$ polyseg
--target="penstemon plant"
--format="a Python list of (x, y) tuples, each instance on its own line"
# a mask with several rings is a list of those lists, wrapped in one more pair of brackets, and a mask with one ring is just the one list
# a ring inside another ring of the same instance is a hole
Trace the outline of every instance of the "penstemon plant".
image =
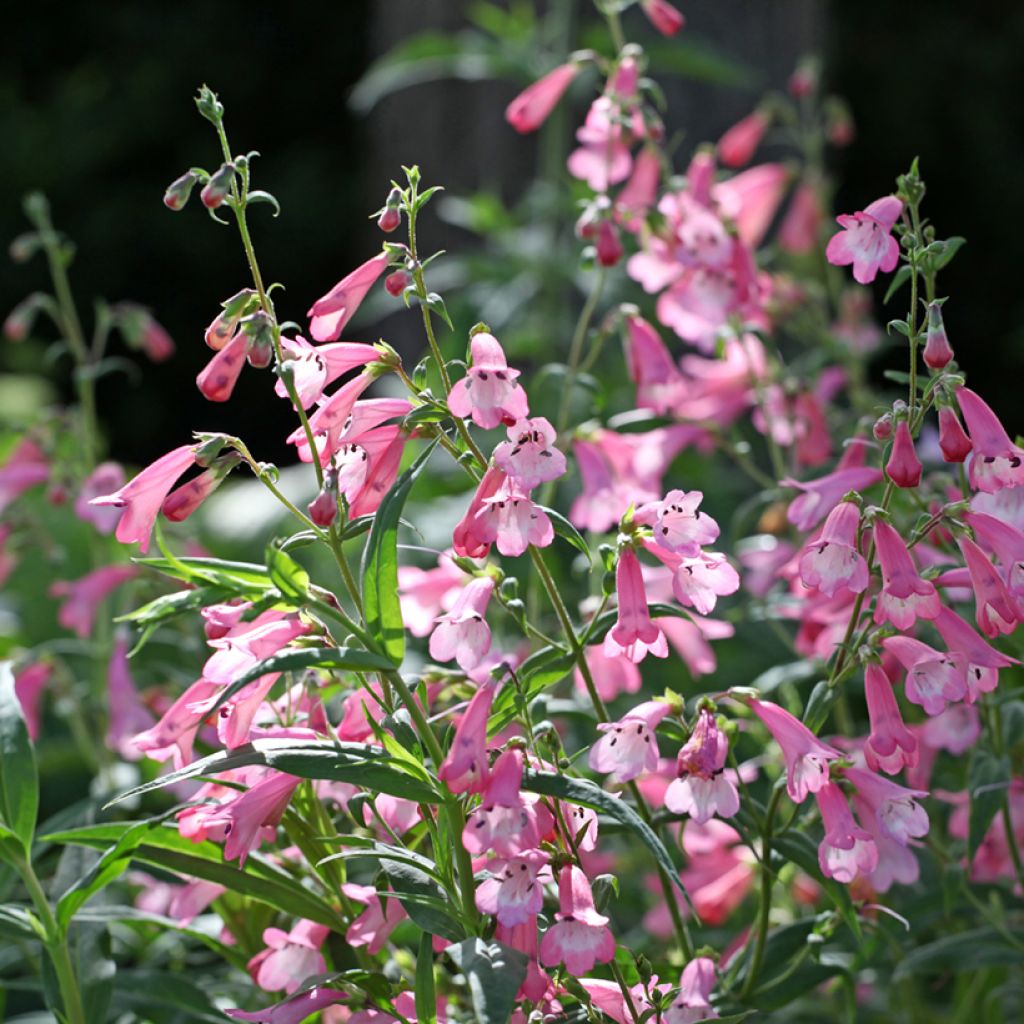
[[(60, 625), (78, 640), (23, 633), (0, 677), (0, 931), (12, 940), (0, 963), (10, 1009), (46, 1005), (57, 1020), (329, 1022), (562, 1021), (919, 1020), (1019, 1020), (1024, 821), (1018, 622), (1024, 619), (1024, 454), (958, 366), (944, 326), (940, 277), (964, 240), (941, 237), (924, 212), (925, 185), (916, 162), (889, 193), (829, 226), (825, 149), (852, 141), (852, 121), (810, 63), (676, 176), (645, 51), (623, 35), (629, 2), (599, 0), (611, 47), (574, 52), (520, 93), (504, 113), (513, 130), (537, 131), (579, 80), (599, 83), (566, 165), (578, 196), (579, 318), (568, 336), (546, 339), (560, 382), (553, 395), (484, 322), (464, 332), (434, 289), (429, 217), (442, 198), (416, 166), (403, 168), (374, 217), (387, 240), (308, 309), (306, 326), (280, 319), (249, 221), (277, 198), (255, 185), (256, 153), (236, 153), (220, 99), (204, 85), (196, 105), (215, 133), (214, 170), (192, 167), (166, 189), (165, 206), (181, 212), (195, 190), (211, 218), (237, 232), (247, 271), (204, 333), (212, 355), (196, 384), (210, 402), (228, 402), (247, 363), (291, 410), (297, 467), (282, 472), (234, 435), (199, 431), (131, 478), (106, 461), (94, 381), (122, 364), (105, 353), (112, 329), (157, 360), (174, 347), (146, 309), (99, 303), (92, 341), (86, 338), (67, 277), (72, 251), (38, 195), (25, 204), (34, 229), (11, 248), (17, 258), (46, 254), (54, 293), (33, 293), (5, 321), (7, 339), (22, 342), (45, 313), (74, 364), (75, 406), (40, 417), (0, 465), (0, 575), (48, 580), (66, 557), (42, 536), (65, 539), (81, 577), (52, 582)], [(260, 558), (216, 558), (179, 523), (201, 519), (245, 473), (276, 507), (276, 528)], [(423, 350), (407, 360), (388, 344), (341, 340), (378, 283), (422, 322)], [(93, 785), (40, 824), (49, 736), (70, 736)], [(864, 363), (887, 339), (905, 354), (906, 369), (885, 374), (900, 398), (874, 385)], [(881, 275), (906, 312), (875, 328), (867, 288)], [(657, 31), (672, 37), (684, 19), (666, 0), (638, 3)], [(791, 148), (794, 162), (749, 165), (766, 138)]]

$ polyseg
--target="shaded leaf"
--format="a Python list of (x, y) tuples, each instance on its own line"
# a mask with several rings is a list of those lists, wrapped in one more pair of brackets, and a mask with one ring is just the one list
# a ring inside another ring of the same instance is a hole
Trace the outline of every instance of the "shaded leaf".
[(1019, 966), (1024, 956), (1024, 929), (1013, 929), (1004, 934), (992, 927), (984, 927), (943, 937), (931, 943), (918, 947), (897, 964), (893, 977), (897, 980), (915, 974), (972, 971), (995, 966)]
[(968, 788), (970, 795), (968, 838), (968, 859), (972, 860), (994, 817), (1002, 806), (1010, 781), (1010, 766), (1008, 758), (995, 756), (990, 750), (975, 746), (970, 755)]
[(0, 667), (0, 822), (20, 843), (26, 854), (30, 851), (37, 817), (39, 800), (38, 779), (34, 752), (15, 687), (15, 676), (10, 662), (1, 662)]
[(480, 1024), (506, 1024), (515, 1005), (517, 992), (525, 978), (528, 964), (527, 956), (498, 942), (489, 942), (474, 936), (450, 947), (445, 952), (465, 976), (469, 989), (475, 1017)]

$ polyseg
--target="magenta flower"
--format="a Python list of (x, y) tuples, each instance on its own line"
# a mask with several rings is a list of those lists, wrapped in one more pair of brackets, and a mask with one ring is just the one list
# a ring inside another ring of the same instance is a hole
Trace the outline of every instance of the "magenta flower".
[(960, 654), (945, 654), (914, 638), (905, 636), (891, 636), (882, 641), (884, 649), (895, 657), (907, 671), (904, 688), (907, 699), (923, 708), (927, 714), (934, 715), (943, 711), (947, 703), (962, 700), (967, 696), (965, 665)]
[(475, 903), (479, 911), (496, 917), (499, 925), (509, 928), (530, 922), (542, 911), (544, 898), (542, 872), (550, 878), (550, 872), (544, 871), (550, 857), (540, 849), (529, 849), (506, 860), (492, 862), (487, 865), (491, 876), (479, 885), (476, 892)]
[(125, 484), (125, 475), (123, 467), (117, 462), (104, 462), (96, 467), (83, 483), (76, 497), (74, 507), (76, 516), (82, 521), (91, 523), (100, 534), (107, 535), (112, 534), (120, 518), (120, 511), (116, 508), (103, 508), (91, 505), (92, 499), (113, 492)]
[(756, 110), (728, 129), (717, 144), (717, 153), (721, 163), (730, 168), (737, 168), (749, 163), (761, 142), (769, 124), (769, 119), (762, 111)]
[(873, 527), (874, 538), (884, 585), (877, 599), (874, 615), (875, 623), (890, 622), (899, 630), (910, 629), (918, 618), (934, 619), (941, 608), (941, 603), (934, 585), (920, 577), (906, 544), (893, 527), (885, 521), (876, 520)]
[(941, 406), (938, 411), (939, 439), (939, 445), (944, 461), (951, 463), (963, 463), (972, 450), (972, 442), (965, 432), (954, 409), (948, 406)]
[(445, 662), (455, 659), (463, 671), (469, 671), (481, 663), (491, 647), (491, 633), (485, 617), (487, 608), (495, 586), (494, 579), (488, 575), (474, 578), (459, 594), (450, 612), (438, 617), (429, 642), (429, 652), (434, 661)]
[(566, 865), (561, 871), (559, 878), (560, 912), (555, 915), (556, 923), (547, 930), (540, 944), (540, 962), (549, 967), (563, 962), (568, 972), (579, 977), (591, 970), (596, 962), (605, 963), (612, 959), (615, 953), (615, 941), (607, 925), (609, 919), (596, 911), (589, 881), (583, 871), (574, 865)]
[(114, 535), (122, 543), (138, 542), (143, 553), (147, 552), (152, 531), (159, 510), (175, 482), (195, 461), (196, 445), (185, 445), (171, 451), (143, 470), (129, 482), (114, 493), (92, 499), (91, 504), (97, 506), (111, 506), (124, 510)]
[(724, 774), (729, 745), (727, 737), (719, 730), (713, 713), (704, 707), (700, 712), (690, 737), (680, 750), (677, 759), (677, 778), (672, 781), (665, 794), (665, 806), (674, 813), (690, 815), (698, 824), (704, 824), (714, 816), (731, 817), (739, 811), (739, 796), (733, 781)]
[(916, 453), (908, 422), (902, 418), (896, 426), (890, 457), (885, 467), (887, 476), (897, 486), (903, 488), (911, 488), (919, 486), (923, 467)]
[(829, 762), (842, 756), (841, 752), (819, 740), (805, 725), (777, 704), (750, 699), (751, 708), (766, 727), (780, 747), (785, 761), (787, 774), (787, 792), (794, 803), (801, 803), (809, 793), (816, 793), (829, 783)]
[(993, 494), (1003, 488), (1021, 486), (1024, 482), (1024, 452), (1012, 442), (994, 411), (974, 392), (965, 387), (959, 389), (956, 395), (974, 451), (969, 467), (969, 478), (972, 488)]
[(307, 314), (310, 318), (310, 333), (317, 342), (337, 341), (349, 320), (355, 313), (369, 290), (389, 263), (388, 255), (383, 252), (364, 263), (345, 277), (325, 295), (313, 303)]
[(658, 32), (665, 36), (673, 36), (685, 26), (685, 19), (681, 12), (666, 0), (641, 0), (641, 7), (646, 15)]
[(825, 829), (825, 837), (819, 845), (818, 858), (822, 872), (825, 876), (845, 884), (852, 882), (858, 875), (870, 875), (877, 867), (879, 855), (874, 839), (869, 832), (857, 825), (844, 794), (838, 785), (828, 782), (815, 794)]
[(267, 947), (248, 961), (247, 968), (256, 984), (265, 991), (285, 991), (290, 996), (307, 977), (325, 972), (326, 964), (320, 949), (330, 931), (329, 927), (306, 920), (301, 920), (288, 932), (271, 926), (263, 931), (263, 941)]
[(917, 765), (919, 758), (918, 744), (914, 734), (905, 726), (892, 686), (886, 673), (879, 664), (869, 663), (865, 670), (865, 694), (870, 724), (870, 731), (863, 748), (865, 759), (872, 771), (883, 771), (888, 774), (896, 774), (905, 766), (911, 768)]
[(258, 1011), (244, 1011), (237, 1009), (227, 1009), (223, 1011), (228, 1017), (256, 1024), (300, 1024), (316, 1012), (343, 1001), (348, 997), (344, 991), (321, 987), (314, 987), (274, 1005)]
[(856, 545), (860, 513), (858, 506), (852, 502), (842, 502), (829, 513), (820, 535), (805, 547), (799, 562), (800, 577), (806, 586), (817, 589), (829, 597), (834, 597), (839, 590), (845, 589), (854, 594), (863, 592), (868, 587), (869, 577), (867, 564)]
[(870, 284), (880, 269), (887, 274), (895, 268), (899, 258), (899, 244), (890, 232), (902, 211), (903, 203), (894, 196), (886, 196), (872, 203), (864, 210), (851, 215), (840, 215), (837, 220), (843, 230), (832, 237), (825, 250), (828, 262), (837, 266), (853, 265), (853, 276), (859, 284)]
[(341, 888), (344, 895), (350, 899), (368, 908), (350, 924), (345, 937), (350, 946), (357, 947), (366, 946), (368, 954), (375, 955), (383, 949), (392, 931), (407, 915), (400, 902), (389, 892), (385, 901), (381, 901), (377, 890), (372, 886), (344, 883)]
[[(307, 409), (320, 399), (328, 385), (351, 370), (361, 367), (378, 359), (379, 353), (369, 344), (342, 342), (317, 346), (311, 344), (300, 335), (293, 339), (281, 337), (281, 345), (286, 363), (293, 375), (294, 384), (301, 403)], [(282, 398), (287, 398), (288, 392), (282, 379), (275, 383), (275, 393)]]
[(467, 851), (476, 857), (490, 850), (500, 857), (514, 857), (525, 851), (539, 846), (542, 836), (548, 833), (553, 825), (550, 815), (539, 802), (528, 802), (520, 792), (523, 770), (523, 753), (514, 747), (502, 753), (492, 768), (479, 805), (470, 813), (462, 835), (462, 842)]
[(107, 678), (108, 688), (108, 727), (106, 739), (107, 747), (126, 760), (137, 760), (143, 755), (131, 739), (137, 734), (153, 726), (153, 716), (140, 700), (130, 672), (128, 657), (129, 644), (126, 635), (120, 633), (115, 639), (108, 666)]
[(662, 1016), (664, 1024), (694, 1024), (699, 1021), (718, 1018), (719, 1014), (712, 1008), (709, 1000), (716, 983), (715, 963), (708, 957), (695, 957), (684, 967), (680, 979), (680, 985), (678, 993)]
[(555, 68), (528, 87), (508, 104), (505, 113), (505, 120), (519, 133), (529, 133), (539, 128), (548, 117), (578, 73), (580, 67), (573, 63), (566, 63)]
[(618, 611), (616, 624), (610, 629), (604, 640), (604, 652), (607, 657), (623, 656), (635, 663), (641, 662), (648, 653), (661, 658), (667, 657), (668, 652), (667, 643), (663, 632), (650, 618), (640, 563), (633, 549), (628, 547), (620, 552), (616, 572)]
[(497, 445), (493, 454), (495, 464), (527, 491), (544, 482), (556, 479), (564, 474), (566, 467), (565, 455), (554, 445), (556, 433), (549, 421), (541, 416), (533, 419), (520, 419), (508, 428), (508, 440)]
[(41, 717), (40, 705), (43, 692), (53, 672), (53, 665), (48, 662), (36, 662), (18, 671), (15, 676), (14, 688), (15, 694), (20, 704), (30, 738), (34, 741), (38, 740), (40, 735)]
[(513, 558), (524, 553), (528, 546), (545, 547), (551, 544), (554, 538), (553, 524), (545, 511), (533, 503), (529, 496), (522, 494), (514, 483), (508, 479), (494, 496), (484, 499), (483, 506), (475, 517), (476, 537), (488, 545), (496, 542), (499, 553)]
[(788, 478), (780, 481), (780, 485), (799, 489), (802, 493), (792, 501), (787, 512), (788, 521), (802, 531), (810, 531), (830, 513), (849, 491), (863, 492), (883, 479), (882, 471), (862, 466), (839, 467), (831, 473), (812, 481), (801, 482)]
[(275, 829), (288, 806), (295, 790), (302, 780), (297, 777), (275, 771), (229, 802), (221, 806), (206, 818), (206, 827), (222, 825), (226, 839), (224, 849), (224, 860), (239, 860), (239, 867), (243, 866), (249, 854), (260, 842), (266, 829)]
[(438, 772), (438, 778), (445, 782), (452, 793), (472, 792), (478, 793), (483, 791), (489, 778), (489, 768), (487, 758), (487, 723), (498, 683), (490, 681), (484, 683), (475, 693), (457, 726), (451, 746)]
[(56, 581), (49, 587), (49, 595), (64, 599), (57, 615), (59, 624), (84, 639), (92, 634), (96, 614), (103, 602), (113, 591), (138, 574), (137, 567), (129, 565), (111, 565), (99, 567), (77, 581)]
[(170, 522), (181, 522), (190, 517), (199, 507), (219, 486), (227, 475), (225, 467), (214, 467), (206, 470), (171, 492), (161, 506), (162, 513)]
[(477, 333), (472, 338), (470, 344), (472, 362), (465, 376), (454, 383), (448, 398), (449, 409), (453, 415), (462, 418), (471, 417), (476, 425), (484, 429), (491, 429), (501, 424), (509, 426), (529, 416), (526, 392), (516, 381), (520, 374), (518, 370), (508, 368), (504, 352), (498, 340), (488, 333)]
[(987, 513), (979, 511), (966, 513), (964, 519), (972, 529), (979, 544), (987, 551), (993, 552), (1001, 564), (1010, 594), (1019, 601), (1024, 595), (1024, 533), (1014, 525)]
[(670, 710), (669, 705), (661, 701), (647, 701), (636, 706), (617, 722), (599, 723), (597, 728), (603, 735), (594, 743), (589, 752), (588, 763), (593, 770), (603, 773), (611, 773), (613, 781), (623, 783), (635, 778), (642, 773), (656, 771), (658, 765), (659, 755), (655, 731), (657, 726)]
[(952, 656), (961, 655), (966, 667), (967, 700), (972, 703), (978, 700), (981, 694), (993, 691), (998, 683), (998, 670), (1018, 664), (1017, 660), (1002, 653), (983, 640), (970, 625), (949, 608), (943, 607), (933, 622)]
[(859, 769), (848, 768), (844, 770), (844, 777), (853, 784), (862, 801), (862, 806), (871, 811), (882, 833), (904, 846), (908, 845), (910, 838), (921, 838), (927, 834), (929, 826), (928, 812), (916, 801), (929, 795), (925, 791), (909, 789), (873, 773)]
[(966, 562), (975, 596), (976, 620), (983, 634), (991, 638), (999, 635), (1012, 633), (1021, 617), (1021, 610), (994, 566), (979, 545), (965, 535), (959, 539), (958, 544)]

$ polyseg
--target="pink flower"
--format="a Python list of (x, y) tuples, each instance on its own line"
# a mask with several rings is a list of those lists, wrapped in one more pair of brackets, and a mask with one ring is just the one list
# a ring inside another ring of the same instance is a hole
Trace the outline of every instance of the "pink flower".
[(610, 961), (615, 954), (615, 941), (607, 925), (609, 919), (596, 911), (589, 881), (583, 871), (574, 865), (568, 865), (561, 870), (559, 881), (560, 912), (555, 915), (556, 923), (547, 930), (540, 944), (540, 962), (548, 967), (564, 963), (566, 970), (578, 977), (591, 970), (595, 963)]
[(131, 738), (153, 725), (153, 716), (140, 700), (130, 673), (128, 658), (128, 644), (126, 635), (120, 634), (115, 639), (108, 667), (107, 679), (108, 685), (108, 727), (106, 739), (107, 747), (126, 760), (137, 760), (143, 755)]
[(594, 192), (605, 193), (612, 186), (628, 178), (633, 165), (628, 145), (623, 140), (623, 129), (621, 123), (621, 108), (609, 95), (603, 95), (593, 102), (589, 110), (584, 124), (576, 133), (580, 146), (569, 155), (567, 166), (570, 174), (574, 177), (585, 181)]
[(504, 352), (498, 340), (488, 333), (476, 333), (470, 343), (472, 363), (464, 377), (455, 382), (449, 395), (448, 406), (453, 415), (462, 418), (470, 417), (482, 429), (491, 429), (503, 423), (508, 426), (528, 416), (527, 396), (521, 385), (516, 383), (520, 371), (508, 368)]
[(475, 901), (478, 911), (497, 917), (498, 924), (509, 928), (529, 922), (539, 914), (543, 906), (544, 895), (541, 875), (550, 857), (540, 849), (530, 849), (503, 861), (492, 862), (487, 866), (492, 876), (478, 885)]
[(490, 850), (500, 857), (513, 857), (527, 850), (539, 846), (542, 836), (549, 832), (553, 824), (550, 815), (540, 804), (526, 801), (520, 791), (523, 769), (523, 756), (521, 751), (513, 748), (502, 753), (492, 768), (480, 803), (468, 817), (462, 836), (463, 845), (470, 854), (477, 856)]
[(931, 302), (928, 306), (928, 322), (926, 342), (922, 355), (923, 360), (928, 367), (934, 370), (940, 370), (946, 367), (954, 357), (954, 353), (950, 345), (944, 326), (940, 302)]
[(988, 493), (994, 493), (1003, 488), (1021, 486), (1024, 482), (1024, 451), (1012, 443), (995, 413), (976, 393), (966, 388), (960, 388), (956, 395), (974, 451), (969, 467), (969, 478), (972, 488)]
[(929, 795), (925, 791), (909, 789), (873, 773), (853, 768), (848, 768), (844, 770), (844, 777), (853, 784), (863, 803), (864, 808), (870, 810), (881, 832), (905, 847), (911, 838), (920, 838), (927, 834), (929, 826), (928, 812), (916, 801)]
[(637, 155), (634, 161), (632, 174), (615, 199), (614, 210), (618, 220), (626, 229), (635, 232), (641, 230), (642, 219), (655, 204), (662, 173), (661, 161), (658, 153), (653, 147), (644, 147)]
[(829, 513), (819, 537), (806, 546), (799, 562), (800, 577), (806, 586), (814, 588), (831, 597), (844, 588), (852, 593), (860, 593), (867, 588), (869, 580), (867, 563), (856, 547), (860, 510), (854, 502), (842, 502)]
[(667, 0), (641, 0), (642, 9), (657, 31), (666, 36), (673, 36), (685, 26), (685, 17)]
[(761, 111), (756, 110), (726, 131), (717, 144), (717, 154), (722, 163), (728, 167), (737, 168), (749, 163), (762, 140), (769, 123), (768, 117)]
[(343, 1001), (347, 997), (345, 992), (329, 988), (314, 987), (274, 1005), (258, 1011), (244, 1011), (236, 1009), (227, 1009), (222, 1012), (234, 1019), (261, 1024), (299, 1024), (320, 1010)]
[(246, 966), (258, 986), (266, 991), (284, 991), (291, 995), (306, 978), (325, 971), (326, 964), (320, 950), (330, 930), (327, 926), (301, 919), (288, 933), (273, 927), (263, 930), (263, 940), (267, 948), (252, 958)]
[(605, 532), (615, 524), (633, 501), (631, 490), (619, 477), (601, 445), (593, 441), (574, 440), (573, 448), (581, 479), (582, 489), (571, 505), (569, 516), (572, 523), (578, 527), (596, 532)]
[(939, 445), (944, 461), (951, 463), (963, 463), (972, 450), (972, 442), (965, 432), (954, 409), (948, 406), (941, 406), (938, 411), (939, 437)]
[(902, 488), (916, 488), (920, 482), (923, 467), (916, 454), (908, 422), (902, 418), (897, 424), (890, 457), (886, 465), (886, 474), (895, 485)]
[(879, 893), (887, 892), (895, 881), (904, 885), (914, 884), (918, 879), (920, 871), (916, 856), (910, 847), (902, 845), (883, 832), (871, 807), (862, 797), (855, 793), (851, 799), (865, 830), (872, 836), (878, 855), (877, 864), (868, 877), (869, 882), (874, 890)]
[(1002, 653), (984, 641), (969, 624), (949, 608), (943, 607), (933, 622), (952, 656), (961, 655), (966, 667), (967, 700), (972, 703), (978, 700), (981, 694), (994, 690), (998, 683), (998, 670), (1018, 664), (1017, 660)]
[(884, 585), (877, 600), (874, 616), (875, 623), (889, 621), (899, 630), (909, 629), (918, 618), (934, 619), (942, 606), (934, 585), (920, 577), (905, 543), (893, 527), (885, 521), (875, 520), (873, 532)]
[[(309, 419), (309, 426), (317, 441), (318, 453), (323, 466), (337, 448), (342, 439), (350, 440), (349, 434), (351, 429), (350, 419), (353, 415), (357, 400), (373, 381), (372, 373), (365, 371), (343, 384), (334, 394), (325, 399)], [(288, 436), (288, 442), (296, 445), (299, 457), (304, 461), (312, 461), (314, 454), (309, 451), (305, 430), (299, 427)]]
[(215, 402), (225, 402), (229, 400), (246, 361), (251, 338), (243, 331), (239, 330), (224, 347), (217, 351), (201, 372), (197, 375), (196, 384), (202, 394), (209, 400)]
[(680, 979), (679, 992), (662, 1016), (664, 1024), (694, 1024), (699, 1021), (718, 1018), (719, 1014), (712, 1008), (709, 1000), (716, 983), (715, 963), (708, 957), (695, 957), (684, 967)]
[(494, 466), (489, 466), (479, 483), (465, 515), (456, 526), (453, 532), (452, 546), (456, 554), (470, 558), (481, 558), (486, 556), (494, 539), (485, 540), (486, 524), (478, 515), (485, 510), (485, 501), (495, 495), (506, 486), (508, 478), (503, 471)]
[(486, 544), (496, 543), (499, 553), (513, 558), (524, 553), (528, 546), (545, 547), (551, 544), (554, 538), (554, 528), (549, 516), (526, 495), (521, 493), (514, 482), (507, 480), (494, 496), (484, 499), (483, 506), (475, 517), (476, 535)]
[[(286, 364), (292, 373), (295, 387), (301, 403), (307, 409), (321, 398), (326, 387), (349, 371), (365, 365), (378, 359), (379, 353), (370, 345), (358, 343), (342, 342), (317, 346), (311, 344), (300, 336), (293, 339), (281, 337), (281, 345)], [(275, 383), (275, 393), (282, 398), (287, 398), (288, 392), (282, 379)]]
[(908, 672), (904, 688), (907, 699), (923, 708), (927, 714), (934, 715), (942, 711), (947, 703), (962, 700), (967, 694), (965, 669), (962, 656), (958, 654), (945, 654), (914, 638), (905, 636), (891, 636), (883, 641), (883, 648), (897, 659)]
[(107, 494), (121, 487), (125, 482), (125, 474), (122, 466), (115, 462), (106, 462), (97, 466), (82, 484), (75, 501), (74, 507), (76, 516), (82, 521), (92, 523), (98, 532), (104, 535), (110, 535), (116, 527), (120, 517), (118, 508), (102, 508), (90, 505), (92, 498)]
[(813, 481), (800, 482), (789, 478), (780, 481), (780, 485), (796, 488), (802, 492), (790, 505), (787, 514), (788, 521), (802, 531), (809, 531), (826, 517), (831, 510), (840, 502), (845, 494), (851, 491), (862, 492), (881, 481), (883, 477), (881, 470), (860, 466), (839, 467), (834, 471)]
[(825, 250), (828, 262), (837, 266), (853, 265), (853, 276), (859, 284), (868, 284), (874, 281), (879, 269), (888, 274), (895, 268), (899, 258), (899, 243), (890, 233), (902, 210), (903, 203), (894, 196), (887, 196), (873, 202), (864, 210), (851, 215), (842, 215), (836, 218), (843, 230), (832, 237)]
[(411, 566), (400, 566), (398, 570), (399, 590), (403, 622), (406, 628), (416, 637), (427, 637), (433, 629), (436, 617), (443, 611), (450, 608), (467, 582), (467, 577), (448, 555), (442, 553), (437, 560), (437, 567), (426, 570)]
[[(698, 558), (701, 554), (701, 547), (717, 540), (720, 532), (717, 521), (699, 510), (704, 494), (699, 491), (686, 492), (672, 489), (653, 510), (655, 520), (654, 529), (655, 540), (661, 547), (687, 558)], [(638, 515), (638, 522), (647, 521)]]
[(369, 290), (389, 263), (389, 256), (383, 252), (364, 263), (345, 277), (325, 295), (313, 303), (307, 314), (310, 318), (310, 333), (317, 342), (337, 341), (349, 320), (355, 313)]
[(445, 782), (452, 793), (470, 792), (478, 793), (483, 791), (489, 778), (489, 768), (487, 760), (487, 724), (492, 704), (497, 688), (497, 682), (484, 682), (475, 693), (457, 726), (451, 746), (438, 772), (438, 778)]
[(654, 327), (639, 316), (628, 316), (627, 321), (626, 358), (631, 378), (637, 387), (636, 404), (638, 408), (648, 408), (663, 415), (673, 408), (677, 400), (684, 392), (686, 385), (682, 374)]
[(703, 824), (715, 816), (732, 817), (739, 809), (739, 796), (733, 781), (724, 774), (729, 745), (727, 737), (719, 730), (713, 713), (704, 707), (700, 712), (691, 736), (679, 751), (677, 762), (677, 777), (669, 786), (665, 794), (665, 806), (674, 813), (690, 815), (694, 821)]
[(110, 565), (98, 568), (76, 581), (55, 581), (49, 588), (50, 595), (64, 599), (57, 616), (60, 625), (74, 632), (83, 640), (92, 634), (96, 614), (107, 597), (117, 588), (138, 574), (137, 567), (129, 565)]
[(26, 437), (17, 443), (7, 460), (0, 468), (0, 514), (23, 493), (32, 487), (49, 479), (50, 472), (48, 464), (42, 452), (35, 443)]
[(823, 223), (823, 215), (817, 187), (810, 182), (804, 181), (797, 185), (788, 209), (779, 228), (778, 243), (784, 250), (794, 253), (808, 253), (817, 246)]
[(177, 888), (167, 909), (167, 916), (175, 920), (185, 928), (212, 902), (227, 891), (224, 886), (197, 878)]
[(223, 825), (225, 838), (224, 860), (238, 860), (241, 867), (253, 848), (259, 844), (264, 828), (276, 828), (288, 805), (296, 788), (302, 780), (296, 777), (279, 772), (273, 772), (245, 792), (223, 805), (206, 818), (206, 826)]
[(532, 132), (541, 126), (548, 117), (578, 73), (580, 67), (573, 63), (567, 63), (555, 68), (528, 87), (509, 104), (505, 112), (505, 119), (515, 130), (521, 133)]
[(866, 762), (873, 771), (883, 771), (889, 774), (897, 774), (904, 766), (913, 768), (918, 763), (919, 755), (918, 745), (913, 733), (905, 726), (889, 679), (882, 667), (875, 663), (869, 663), (865, 670), (865, 694), (870, 724), (870, 731), (863, 748)]
[(171, 492), (161, 506), (162, 513), (170, 522), (182, 522), (194, 513), (205, 500), (216, 490), (226, 477), (228, 471), (222, 466), (217, 466), (206, 470)]
[(15, 676), (14, 688), (15, 694), (20, 704), (30, 738), (34, 741), (38, 741), (41, 731), (41, 719), (40, 706), (42, 694), (53, 672), (53, 665), (48, 662), (36, 662), (18, 671)]
[(1012, 633), (1021, 617), (1020, 609), (994, 566), (979, 545), (964, 535), (957, 541), (966, 562), (975, 596), (976, 620), (983, 634), (991, 638), (1003, 634)]
[(350, 924), (345, 937), (350, 946), (357, 947), (366, 946), (368, 954), (375, 955), (383, 949), (392, 931), (407, 915), (400, 902), (390, 893), (386, 893), (386, 900), (382, 902), (375, 887), (345, 882), (341, 887), (343, 895), (368, 908)]
[(806, 726), (784, 709), (773, 703), (750, 699), (750, 707), (761, 720), (781, 748), (787, 770), (787, 792), (794, 803), (801, 803), (809, 793), (816, 793), (829, 783), (829, 762), (842, 756), (841, 752), (819, 740)]
[(164, 761), (173, 756), (174, 769), (180, 769), (191, 760), (194, 738), (207, 712), (203, 710), (219, 688), (216, 684), (200, 678), (185, 690), (164, 713), (157, 723), (128, 742), (132, 748), (141, 751), (154, 760)]
[(497, 445), (493, 454), (495, 464), (522, 487), (528, 490), (544, 482), (556, 479), (564, 474), (566, 467), (565, 455), (553, 445), (557, 434), (549, 421), (541, 416), (533, 419), (520, 419), (508, 428), (508, 440)]
[(667, 636), (669, 642), (682, 659), (694, 679), (715, 672), (717, 665), (716, 657), (709, 641), (734, 636), (735, 630), (731, 623), (718, 620), (703, 618), (695, 615), (686, 620), (672, 615), (654, 620)]
[(116, 531), (116, 538), (123, 543), (139, 542), (142, 553), (147, 552), (151, 534), (157, 515), (164, 500), (176, 481), (195, 461), (196, 445), (185, 445), (171, 451), (143, 470), (128, 483), (113, 493), (92, 499), (90, 504), (97, 506), (111, 506), (124, 510)]
[(659, 755), (655, 731), (658, 724), (670, 711), (669, 705), (661, 701), (647, 701), (636, 706), (617, 722), (598, 724), (597, 729), (603, 734), (591, 747), (588, 760), (589, 766), (597, 772), (612, 773), (612, 781), (624, 783), (645, 772), (652, 772), (657, 768)]
[(534, 919), (511, 927), (504, 926), (499, 923), (495, 931), (495, 938), (500, 942), (527, 955), (528, 963), (526, 976), (517, 993), (517, 999), (528, 999), (536, 1004), (544, 999), (552, 985), (549, 975), (540, 968), (538, 961), (538, 939), (537, 926)]
[(431, 657), (437, 661), (444, 662), (454, 659), (464, 671), (469, 671), (481, 663), (491, 646), (491, 632), (485, 618), (486, 610), (494, 589), (494, 579), (488, 575), (474, 579), (461, 591), (450, 612), (437, 618), (437, 624), (430, 638), (429, 649)]
[(620, 552), (616, 572), (616, 582), (618, 606), (617, 621), (605, 637), (604, 652), (607, 657), (623, 656), (635, 663), (641, 662), (648, 653), (661, 658), (667, 657), (668, 651), (666, 639), (661, 629), (652, 622), (649, 614), (640, 563), (633, 549), (627, 547)]
[(877, 866), (879, 857), (877, 848), (871, 834), (857, 825), (844, 795), (839, 786), (829, 782), (815, 793), (825, 829), (825, 836), (819, 846), (818, 859), (823, 875), (845, 884), (852, 882), (859, 875), (870, 875)]
[[(712, 195), (723, 217), (733, 222), (740, 241), (743, 247), (757, 247), (763, 239), (774, 218), (791, 175), (790, 169), (784, 163), (766, 163), (751, 167), (713, 186)], [(752, 261), (752, 255), (749, 251), (745, 254)]]
[(740, 586), (739, 574), (721, 553), (713, 552), (702, 552), (695, 558), (685, 558), (666, 552), (650, 542), (645, 542), (646, 549), (672, 570), (672, 588), (674, 596), (684, 607), (693, 607), (702, 615), (710, 614), (714, 610), (719, 596), (727, 596), (736, 592)]

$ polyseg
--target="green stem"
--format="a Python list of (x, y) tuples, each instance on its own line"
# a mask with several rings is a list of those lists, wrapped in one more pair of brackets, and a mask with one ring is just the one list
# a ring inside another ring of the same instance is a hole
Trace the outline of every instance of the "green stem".
[(766, 812), (762, 837), (761, 864), (761, 893), (754, 949), (750, 966), (740, 994), (742, 999), (748, 998), (754, 989), (763, 961), (770, 916), (771, 898), (774, 876), (770, 866), (771, 843), (774, 818), (783, 792), (782, 787), (775, 789)]

